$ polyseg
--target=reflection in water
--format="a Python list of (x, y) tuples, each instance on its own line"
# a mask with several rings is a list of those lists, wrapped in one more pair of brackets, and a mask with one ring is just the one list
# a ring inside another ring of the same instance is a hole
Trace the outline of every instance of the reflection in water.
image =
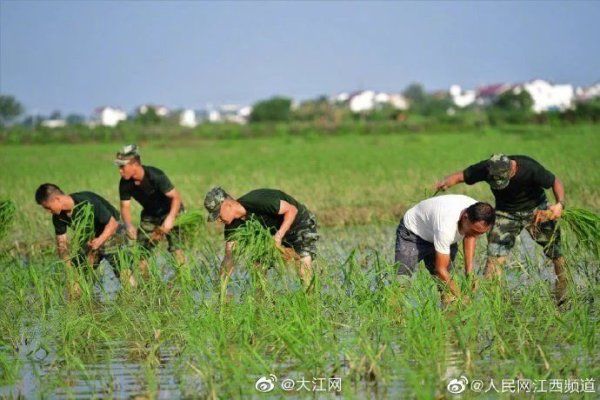
[[(144, 351), (151, 351), (136, 343), (114, 342), (94, 352), (95, 361), (87, 361), (76, 370), (61, 370), (61, 361), (52, 345), (43, 342), (41, 328), (36, 326), (23, 326), (21, 335), (22, 339), (17, 346), (17, 361), (21, 364), (15, 385), (0, 387), (0, 397), (19, 398), (38, 398), (42, 392), (53, 398), (94, 398), (101, 397), (122, 398), (143, 397), (149, 395), (149, 387), (156, 398), (179, 398), (195, 393), (201, 385), (198, 376), (190, 377), (181, 372), (179, 367), (186, 363), (175, 350), (164, 345), (155, 350), (155, 363), (145, 362)], [(319, 252), (319, 258), (328, 260), (332, 263), (343, 263), (354, 248), (365, 258), (375, 254), (390, 265), (393, 261), (393, 254), (395, 226), (371, 226), (363, 226), (323, 229)], [(552, 270), (541, 255), (541, 251), (527, 235), (522, 235), (516, 247), (521, 250), (513, 252), (511, 263), (518, 269), (511, 279), (518, 275), (518, 280), (512, 283), (522, 285), (534, 276), (538, 279), (540, 275), (550, 280), (554, 278)], [(442, 363), (441, 378), (447, 381), (459, 377), (471, 368), (468, 354), (464, 354), (452, 337), (446, 344), (446, 358)], [(107, 264), (101, 264), (100, 279), (93, 290), (98, 303), (111, 303), (120, 289), (120, 283)], [(394, 371), (394, 376), (387, 384), (385, 389), (367, 383), (354, 389), (357, 395), (367, 397), (399, 397), (403, 390), (402, 371)], [(175, 272), (168, 265), (168, 260), (164, 258), (158, 261), (164, 281), (169, 281)], [(196, 302), (200, 303), (219, 293), (194, 293)], [(299, 371), (294, 371), (292, 367), (281, 364), (273, 368), (286, 371), (291, 375)], [(235, 296), (242, 296), (235, 278), (230, 288)], [(484, 251), (478, 251), (477, 268), (482, 268), (485, 255)], [(341, 373), (348, 372), (348, 362), (343, 360)], [(526, 271), (532, 265), (536, 266), (540, 271)], [(352, 338), (344, 339), (342, 332), (338, 332), (341, 340), (352, 340)], [(403, 349), (394, 348), (394, 353), (400, 353)], [(480, 245), (485, 247), (485, 238)]]

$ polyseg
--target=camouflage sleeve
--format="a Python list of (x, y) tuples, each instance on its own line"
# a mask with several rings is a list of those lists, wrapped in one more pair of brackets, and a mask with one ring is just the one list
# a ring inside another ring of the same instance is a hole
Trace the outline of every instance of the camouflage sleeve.
[(488, 175), (487, 160), (484, 160), (480, 162), (472, 165), (466, 168), (463, 172), (464, 178), (464, 182), (469, 185), (475, 184), (475, 183), (487, 180)]

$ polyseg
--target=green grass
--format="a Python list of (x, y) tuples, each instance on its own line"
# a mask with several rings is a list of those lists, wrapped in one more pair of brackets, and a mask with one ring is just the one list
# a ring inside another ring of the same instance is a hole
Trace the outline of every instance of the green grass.
[[(447, 382), (462, 375), (501, 384), (501, 379), (583, 379), (600, 377), (599, 312), (600, 279), (597, 255), (583, 247), (567, 254), (572, 276), (569, 304), (557, 309), (551, 294), (552, 267), (538, 260), (542, 249), (524, 257), (517, 246), (504, 280), (481, 282), (470, 303), (440, 308), (438, 287), (423, 268), (410, 282), (398, 280), (392, 262), (393, 228), (405, 208), (431, 194), (436, 179), (497, 152), (533, 155), (565, 183), (569, 207), (600, 210), (599, 137), (594, 126), (572, 128), (454, 134), (350, 135), (335, 137), (285, 137), (245, 140), (210, 140), (140, 143), (144, 162), (163, 169), (181, 192), (190, 216), (182, 218), (180, 224), (201, 227), (187, 251), (187, 272), (176, 268), (167, 283), (163, 278), (171, 262), (163, 247), (151, 261), (151, 276), (136, 289), (122, 289), (101, 301), (93, 278), (80, 281), (84, 295), (76, 301), (66, 301), (64, 268), (54, 254), (49, 214), (36, 205), (32, 195), (39, 183), (52, 182), (69, 191), (92, 190), (118, 204), (118, 172), (110, 162), (119, 144), (4, 146), (0, 149), (1, 198), (15, 202), (14, 222), (0, 248), (0, 397), (10, 388), (23, 386), (22, 375), (33, 364), (42, 375), (33, 379), (35, 397), (60, 392), (76, 398), (82, 385), (98, 387), (106, 396), (125, 397), (132, 394), (222, 398), (260, 397), (253, 386), (258, 378), (272, 373), (281, 378), (341, 377), (344, 398), (421, 398), (448, 397)], [(314, 291), (306, 295), (294, 269), (274, 268), (255, 279), (255, 262), (272, 263), (269, 242), (260, 233), (246, 237), (247, 251), (228, 286), (228, 293), (222, 292), (217, 272), (222, 254), (222, 231), (203, 219), (200, 211), (206, 190), (218, 183), (236, 197), (256, 187), (274, 187), (286, 190), (318, 215), (321, 236)], [(451, 191), (492, 201), (488, 188), (483, 185), (457, 187)], [(133, 392), (125, 392), (120, 365), (135, 365)], [(454, 272), (464, 292), (468, 292), (459, 257)], [(479, 274), (485, 258), (484, 243), (480, 243), (475, 260)], [(123, 254), (121, 267), (131, 265), (131, 255)], [(278, 387), (271, 395), (277, 399), (285, 394)], [(174, 377), (172, 385), (165, 383), (164, 376)]]

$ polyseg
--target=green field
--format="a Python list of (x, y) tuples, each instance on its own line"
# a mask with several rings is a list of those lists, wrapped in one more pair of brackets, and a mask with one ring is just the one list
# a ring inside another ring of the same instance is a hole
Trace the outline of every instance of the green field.
[[(140, 143), (143, 163), (163, 169), (181, 192), (187, 209), (201, 209), (205, 191), (219, 184), (236, 197), (256, 187), (279, 187), (307, 205), (318, 216), (321, 232), (315, 293), (304, 294), (294, 273), (282, 267), (270, 270), (265, 280), (242, 260), (226, 295), (219, 285), (217, 270), (222, 253), (220, 227), (208, 225), (185, 252), (190, 262), (185, 270), (173, 270), (167, 253), (161, 250), (153, 261), (153, 276), (138, 289), (121, 290), (106, 266), (101, 286), (90, 279), (81, 300), (66, 302), (64, 272), (54, 253), (50, 215), (34, 203), (34, 191), (40, 183), (54, 182), (67, 192), (93, 190), (117, 206), (119, 174), (111, 159), (123, 143), (81, 144), (11, 145), (0, 147), (0, 199), (10, 199), (18, 205), (14, 223), (0, 245), (0, 396), (126, 397), (130, 395), (213, 398), (285, 396), (289, 394), (278, 386), (267, 395), (254, 389), (257, 378), (276, 374), (279, 386), (283, 379), (341, 378), (344, 398), (429, 398), (451, 396), (446, 387), (451, 379), (465, 376), (501, 387), (502, 379), (559, 380), (596, 379), (595, 399), (600, 375), (599, 316), (600, 274), (596, 255), (573, 251), (567, 255), (572, 276), (569, 303), (558, 309), (551, 298), (552, 268), (525, 238), (515, 248), (504, 282), (483, 282), (470, 303), (441, 308), (435, 282), (425, 273), (420, 273), (408, 284), (397, 281), (392, 261), (395, 226), (406, 208), (432, 194), (437, 179), (497, 152), (531, 155), (559, 177), (565, 185), (568, 206), (600, 211), (600, 138), (598, 125), (566, 127), (519, 127), (468, 133), (418, 133), (254, 138), (250, 139), (159, 139)], [(457, 186), (450, 191), (494, 202), (487, 185)], [(483, 237), (475, 260), (479, 274), (485, 258)], [(333, 392), (294, 391), (299, 398), (311, 395), (333, 397)], [(462, 285), (462, 262), (460, 258), (454, 271)], [(480, 394), (466, 390), (462, 397), (476, 398)]]

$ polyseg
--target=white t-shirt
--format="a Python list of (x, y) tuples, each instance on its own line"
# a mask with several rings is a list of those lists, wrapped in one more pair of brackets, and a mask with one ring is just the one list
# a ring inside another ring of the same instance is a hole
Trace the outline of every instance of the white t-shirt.
[(410, 231), (428, 242), (433, 243), (436, 251), (443, 254), (450, 254), (450, 246), (462, 240), (463, 236), (458, 231), (458, 224), (461, 212), (478, 201), (467, 196), (461, 195), (444, 195), (427, 199), (419, 203), (407, 211), (403, 218), (405, 227)]

